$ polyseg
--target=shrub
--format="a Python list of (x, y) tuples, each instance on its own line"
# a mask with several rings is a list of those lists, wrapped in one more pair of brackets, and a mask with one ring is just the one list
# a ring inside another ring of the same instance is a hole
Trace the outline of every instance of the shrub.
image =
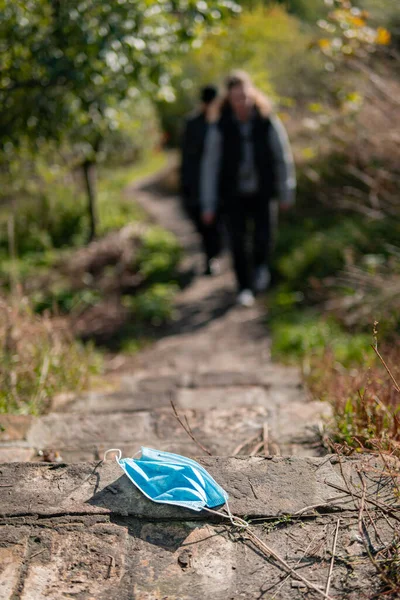
[(177, 285), (162, 283), (156, 283), (146, 290), (133, 297), (124, 297), (124, 305), (132, 310), (135, 318), (142, 322), (158, 326), (172, 318), (173, 314), (173, 302), (178, 289)]
[(160, 282), (164, 283), (169, 282), (176, 276), (176, 269), (181, 258), (182, 250), (175, 236), (171, 233), (158, 227), (152, 227), (144, 235), (142, 248), (140, 249), (138, 257), (138, 268), (140, 273), (150, 282)]
[(40, 290), (32, 293), (30, 299), (33, 310), (37, 313), (41, 313), (48, 311), (54, 314), (66, 314), (71, 313), (77, 310), (83, 310), (100, 302), (102, 295), (98, 290), (87, 288), (76, 290), (71, 289), (66, 282), (63, 284), (56, 284), (52, 286), (47, 290)]
[(148, 156), (153, 154), (156, 149), (160, 147), (161, 133), (159, 121), (154, 104), (149, 97), (140, 97), (138, 93), (136, 97), (125, 100), (121, 105), (114, 108), (107, 108), (113, 120), (113, 129), (108, 130), (104, 140), (99, 158), (99, 163), (109, 166), (116, 166), (119, 170), (122, 165), (130, 165), (135, 162), (141, 162)]
[[(87, 226), (84, 199), (77, 191), (71, 195), (71, 190), (66, 187), (57, 185), (50, 185), (39, 195), (35, 195), (30, 198), (20, 199), (17, 203), (14, 221), (15, 233), (15, 243), (17, 255), (21, 256), (30, 253), (44, 252), (52, 248), (59, 248), (73, 246), (83, 242)], [(3, 207), (0, 214), (0, 248), (7, 251), (9, 246), (8, 223), (11, 212), (10, 208)]]

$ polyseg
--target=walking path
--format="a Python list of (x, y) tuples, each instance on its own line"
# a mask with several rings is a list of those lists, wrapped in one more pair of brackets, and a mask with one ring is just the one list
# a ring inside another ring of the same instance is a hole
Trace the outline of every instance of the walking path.
[[(368, 540), (371, 545), (387, 544), (391, 533), (389, 518), (368, 502), (371, 497), (392, 503), (391, 480), (380, 475), (381, 467), (374, 459), (338, 461), (336, 457), (322, 457), (318, 440), (323, 404), (308, 401), (298, 370), (272, 363), (263, 300), (250, 310), (235, 307), (232, 276), (227, 264), (218, 278), (197, 278), (177, 297), (176, 318), (162, 339), (133, 358), (118, 357), (115, 372), (110, 377), (111, 391), (96, 391), (71, 399), (57, 399), (50, 414), (38, 418), (0, 416), (0, 470), (0, 598), (6, 600), (205, 600), (253, 599), (300, 600), (310, 585), (315, 587), (311, 597), (323, 597), (328, 579), (334, 533), (338, 526), (337, 559), (330, 584), (332, 597), (357, 600), (375, 592), (379, 584), (359, 535), (359, 471), (365, 474), (365, 496), (381, 538)], [(247, 534), (222, 523), (217, 517), (152, 503), (136, 490), (114, 461), (100, 462), (105, 449), (118, 447), (126, 457), (134, 455), (142, 445), (192, 456), (204, 454), (176, 420), (169, 401), (173, 400), (181, 418), (187, 418), (195, 438), (214, 455), (198, 459), (229, 493), (233, 514), (255, 520), (251, 530), (278, 552), (281, 561), (272, 560)], [(189, 224), (182, 219), (176, 197), (159, 195), (150, 187), (139, 194), (142, 205), (163, 225), (176, 233), (187, 251), (182, 270), (189, 276), (200, 261), (197, 239)], [(40, 462), (40, 455), (60, 463)], [(288, 567), (300, 573), (288, 577)]]
[[(325, 403), (308, 401), (298, 369), (272, 363), (270, 355), (270, 341), (266, 324), (265, 300), (260, 300), (253, 309), (235, 307), (234, 282), (228, 260), (223, 259), (223, 273), (217, 277), (196, 277), (177, 297), (175, 319), (162, 339), (133, 359), (120, 358), (119, 373), (112, 375), (113, 392), (94, 391), (71, 400), (61, 398), (55, 401), (52, 413), (39, 418), (9, 418), (7, 423), (18, 426), (14, 436), (3, 417), (3, 444), (0, 448), (0, 460), (34, 460), (38, 451), (61, 457), (64, 462), (75, 462), (99, 459), (108, 447), (120, 447), (126, 455), (132, 455), (143, 445), (194, 456), (200, 451), (175, 419), (170, 404), (171, 399), (187, 417), (196, 437), (215, 456), (233, 456), (236, 452), (309, 456), (321, 455), (318, 439), (322, 416), (329, 409)], [(181, 271), (190, 275), (201, 267), (201, 257), (197, 237), (190, 223), (182, 216), (177, 197), (161, 195), (149, 185), (147, 191), (130, 190), (157, 222), (177, 235), (187, 253)]]

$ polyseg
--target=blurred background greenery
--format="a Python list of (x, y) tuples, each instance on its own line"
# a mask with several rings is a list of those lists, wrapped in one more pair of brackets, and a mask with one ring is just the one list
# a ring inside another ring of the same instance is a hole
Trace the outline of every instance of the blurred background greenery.
[[(329, 0), (243, 1), (235, 3), (226, 0), (159, 2), (148, 0), (84, 0), (74, 3), (57, 0), (0, 0), (0, 217), (0, 281), (2, 300), (13, 316), (0, 322), (4, 341), (0, 358), (0, 375), (3, 391), (0, 410), (41, 411), (53, 392), (84, 384), (91, 369), (99, 369), (98, 350), (80, 344), (88, 340), (115, 350), (135, 351), (152, 330), (171, 318), (181, 250), (174, 237), (153, 225), (124, 190), (132, 181), (166, 166), (165, 150), (179, 146), (183, 117), (195, 107), (201, 85), (220, 82), (227, 70), (240, 67), (248, 71), (261, 89), (271, 96), (291, 138), (298, 169), (298, 198), (295, 210), (282, 217), (274, 264), (275, 285), (268, 298), (268, 325), (272, 331), (274, 357), (301, 362), (317, 393), (325, 371), (332, 380), (370, 363), (373, 322), (378, 321), (379, 343), (398, 348), (400, 316), (400, 274), (399, 133), (393, 126), (399, 114), (400, 82), (399, 76), (400, 22), (397, 0)], [(26, 332), (56, 328), (58, 338), (50, 337), (44, 356), (19, 336), (19, 320)], [(70, 379), (57, 378), (58, 368), (50, 369), (54, 346), (66, 348), (62, 358), (71, 355)], [(38, 389), (18, 384), (27, 373), (17, 365), (31, 363)], [(48, 390), (40, 381), (42, 371), (54, 373)], [(59, 326), (66, 323), (73, 336), (59, 333)]]

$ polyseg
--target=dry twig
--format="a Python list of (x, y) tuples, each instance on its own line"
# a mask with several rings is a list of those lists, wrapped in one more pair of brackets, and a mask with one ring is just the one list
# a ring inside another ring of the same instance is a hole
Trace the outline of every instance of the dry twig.
[(329, 595), (329, 593), (331, 581), (333, 571), (335, 556), (337, 542), (340, 524), (340, 519), (337, 520), (337, 521), (335, 533), (333, 543), (332, 552), (332, 556), (329, 570), (328, 577), (325, 590), (326, 595)]
[(265, 421), (263, 427), (263, 433), (264, 451), (264, 455), (267, 456), (268, 456), (269, 450), (269, 434), (268, 421)]
[(170, 401), (175, 418), (187, 434), (195, 443), (201, 450), (210, 456), (213, 454), (199, 442), (194, 435), (189, 424), (186, 415), (185, 418), (185, 424), (179, 415), (177, 411), (176, 407), (172, 399)]
[(258, 454), (264, 446), (264, 441), (260, 441), (262, 442), (258, 442), (250, 452), (250, 456), (254, 456)]
[(386, 370), (392, 380), (394, 384), (394, 386), (397, 392), (400, 392), (400, 387), (392, 373), (376, 346), (372, 345), (371, 346), (379, 358)]
[(257, 441), (259, 437), (259, 433), (255, 434), (257, 435), (252, 435), (243, 442), (238, 445), (234, 450), (232, 454), (232, 456), (236, 456), (237, 455), (247, 446)]
[[(366, 496), (365, 501), (373, 505), (378, 508), (383, 512), (389, 515), (396, 520), (400, 522), (400, 517), (395, 511), (397, 507), (391, 508), (384, 504), (370, 498)], [(335, 489), (353, 496), (355, 498), (361, 499), (361, 495), (355, 492), (351, 492), (342, 487), (335, 484), (327, 481), (326, 484)]]
[(260, 550), (267, 556), (271, 556), (273, 558), (282, 566), (293, 576), (297, 579), (301, 581), (310, 589), (312, 589), (322, 596), (328, 600), (333, 600), (326, 592), (322, 590), (316, 585), (308, 580), (300, 574), (286, 562), (286, 561), (249, 529), (246, 529), (246, 534), (256, 546)]
[[(318, 531), (311, 540), (306, 548), (303, 553), (301, 557), (297, 562), (294, 567), (294, 569), (299, 566), (309, 550), (315, 541), (315, 540), (318, 535)], [(275, 600), (275, 598), (291, 575), (289, 574), (285, 577), (284, 577), (274, 595), (271, 600)]]

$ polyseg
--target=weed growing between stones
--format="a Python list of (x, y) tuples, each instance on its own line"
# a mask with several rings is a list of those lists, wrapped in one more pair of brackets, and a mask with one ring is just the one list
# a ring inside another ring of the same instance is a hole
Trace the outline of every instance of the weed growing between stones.
[[(325, 501), (321, 500), (318, 504), (304, 507), (296, 512), (272, 517), (235, 516), (227, 512), (207, 511), (224, 519), (232, 518), (231, 524), (225, 527), (229, 541), (246, 545), (282, 572), (278, 581), (268, 581), (268, 589), (259, 589), (263, 593), (269, 592), (271, 599), (278, 599), (284, 585), (307, 588), (325, 598), (337, 598), (338, 588), (347, 593), (357, 592), (354, 585), (361, 576), (374, 582), (368, 589), (362, 584), (359, 590), (361, 597), (370, 600), (399, 597), (399, 563), (400, 517), (398, 512), (400, 495), (399, 478), (400, 469), (398, 459), (381, 451), (375, 456), (368, 453), (357, 462), (355, 468), (342, 455), (342, 447), (336, 446), (337, 458), (327, 457), (336, 473), (332, 479), (323, 477), (323, 483), (333, 489)], [(196, 439), (186, 418), (180, 416), (172, 402), (175, 417), (190, 438), (205, 450)], [(242, 442), (240, 451), (259, 446), (260, 442), (253, 438)], [(282, 544), (282, 534), (290, 549), (284, 556), (278, 544), (278, 539)], [(248, 484), (257, 500), (250, 478)], [(310, 574), (303, 569), (311, 569)], [(296, 552), (301, 552), (300, 559)]]
[[(400, 528), (400, 520), (398, 508), (399, 487), (398, 483), (399, 473), (399, 461), (389, 464), (387, 459), (380, 452), (385, 468), (377, 473), (379, 477), (379, 494), (369, 494), (367, 480), (376, 469), (367, 467), (363, 470), (357, 469), (359, 481), (355, 482), (348, 479), (344, 472), (340, 455), (339, 460), (342, 478), (345, 484), (345, 490), (352, 499), (358, 509), (358, 533), (365, 550), (365, 554), (375, 569), (380, 580), (380, 589), (372, 598), (398, 598), (400, 591), (400, 557), (399, 550)], [(392, 531), (389, 544), (384, 538), (383, 532), (379, 530), (377, 524), (382, 516), (389, 525)], [(385, 498), (385, 486), (390, 486), (392, 490), (392, 499)], [(371, 514), (372, 507), (376, 513)]]
[(397, 532), (391, 544), (378, 553), (375, 559), (375, 564), (382, 582), (382, 596), (389, 597), (395, 597), (400, 591), (400, 534)]
[[(333, 422), (328, 428), (328, 444), (332, 450), (338, 443), (342, 453), (349, 454), (354, 452), (367, 451), (388, 453), (400, 458), (400, 421), (399, 417), (400, 389), (398, 384), (400, 373), (400, 360), (399, 348), (394, 347), (383, 351), (367, 366), (359, 366), (353, 365), (350, 369), (346, 369), (334, 359), (331, 353), (327, 352), (321, 360), (314, 361), (312, 371), (307, 380), (312, 396), (316, 398), (327, 400), (333, 408)], [(385, 364), (381, 362), (382, 352), (385, 357)]]
[(263, 524), (263, 527), (266, 532), (269, 533), (279, 528), (284, 528), (292, 524), (293, 523), (293, 519), (292, 515), (283, 515), (283, 516), (279, 518)]

